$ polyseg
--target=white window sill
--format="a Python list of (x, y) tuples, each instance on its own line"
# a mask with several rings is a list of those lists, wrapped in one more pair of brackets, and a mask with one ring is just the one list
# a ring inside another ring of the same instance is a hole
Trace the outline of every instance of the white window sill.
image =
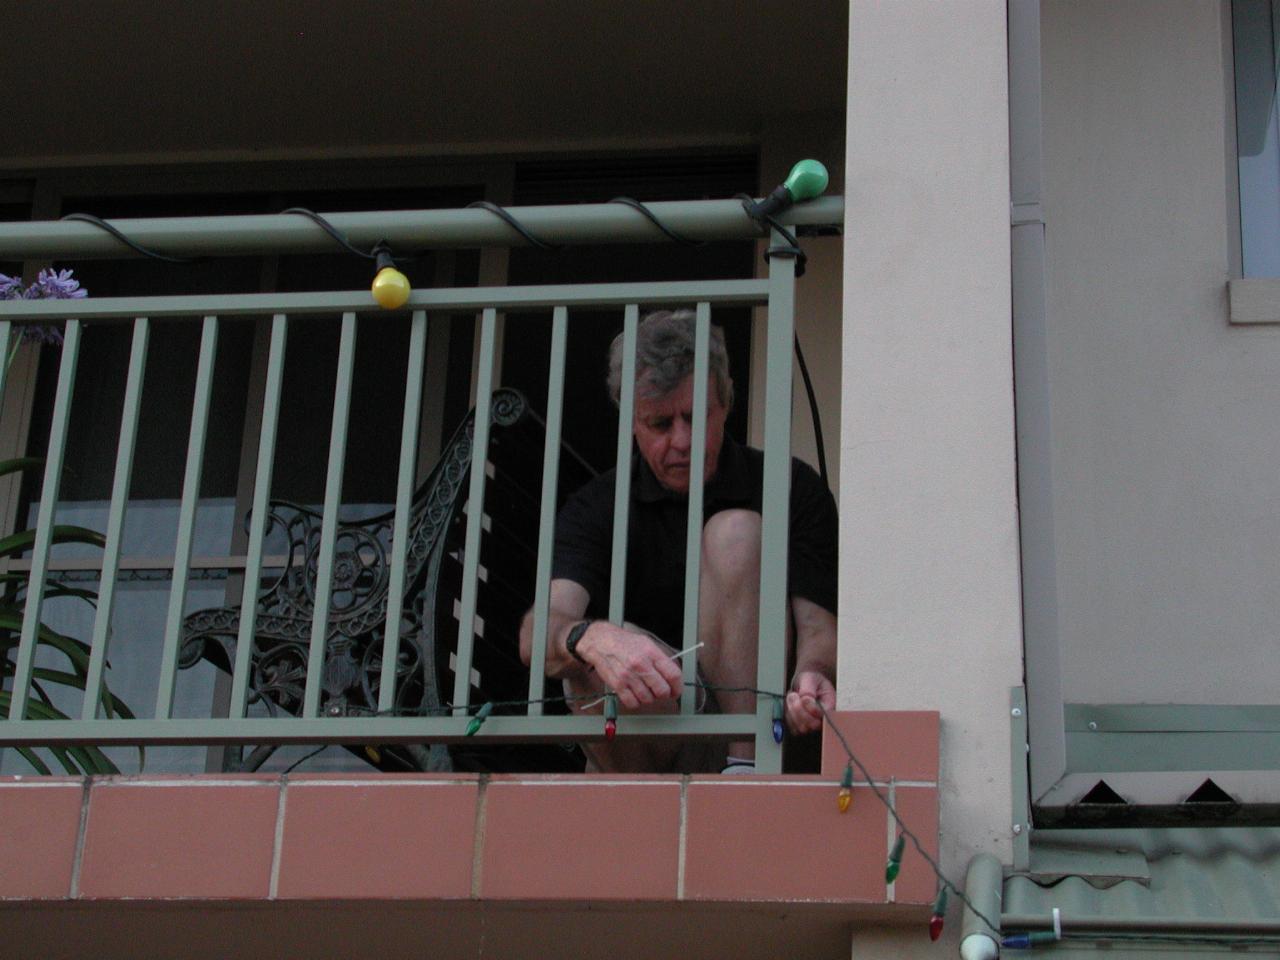
[(1246, 325), (1267, 324), (1280, 324), (1280, 279), (1263, 278), (1230, 279), (1228, 286), (1230, 308), (1229, 317), (1232, 324)]

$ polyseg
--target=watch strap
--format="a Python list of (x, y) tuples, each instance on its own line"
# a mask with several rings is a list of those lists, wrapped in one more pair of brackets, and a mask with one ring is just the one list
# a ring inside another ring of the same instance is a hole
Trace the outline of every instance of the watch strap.
[(578, 645), (587, 630), (595, 621), (591, 620), (583, 620), (574, 624), (570, 629), (565, 641), (565, 647), (568, 653), (575, 659), (584, 664), (588, 663), (578, 650)]

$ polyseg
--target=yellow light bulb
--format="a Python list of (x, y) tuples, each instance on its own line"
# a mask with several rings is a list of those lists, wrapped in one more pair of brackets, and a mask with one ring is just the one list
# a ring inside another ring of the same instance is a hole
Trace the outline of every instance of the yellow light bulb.
[(386, 266), (379, 270), (371, 286), (371, 292), (376, 302), (385, 309), (397, 309), (403, 306), (409, 298), (411, 291), (411, 286), (407, 277), (393, 266)]
[(846, 765), (837, 799), (838, 806), (840, 813), (845, 813), (850, 807), (852, 800), (853, 774), (852, 762)]

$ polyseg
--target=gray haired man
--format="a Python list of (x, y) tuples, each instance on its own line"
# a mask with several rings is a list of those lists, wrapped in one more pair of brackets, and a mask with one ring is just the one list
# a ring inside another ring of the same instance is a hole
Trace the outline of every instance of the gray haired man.
[[(601, 475), (574, 494), (557, 519), (546, 664), (547, 675), (562, 679), (572, 698), (614, 691), (623, 712), (674, 712), (684, 689), (681, 666), (672, 656), (682, 633), (688, 497), (692, 456), (694, 313), (687, 311), (649, 313), (638, 326), (635, 412), (632, 428), (639, 456), (633, 459), (624, 626), (607, 621), (614, 496), (614, 470)], [(713, 690), (698, 699), (701, 708), (733, 713), (755, 711), (756, 694), (732, 689), (756, 686), (763, 454), (726, 436), (725, 422), (734, 397), (722, 332), (712, 327), (706, 430), (704, 504), (698, 633), (700, 674)], [(836, 511), (830, 492), (809, 466), (793, 459), (788, 570), (791, 615), (788, 636), (794, 667), (785, 704), (786, 723), (794, 734), (821, 728), (821, 706), (834, 710), (836, 634)], [(755, 748), (752, 742), (731, 743), (728, 751), (625, 740), (587, 745), (589, 768), (604, 771), (695, 771), (752, 766)], [(616, 404), (621, 389), (621, 336), (611, 346), (608, 385)], [(532, 613), (521, 628), (521, 654), (527, 664), (532, 650)], [(602, 708), (574, 698), (572, 709), (598, 713)]]

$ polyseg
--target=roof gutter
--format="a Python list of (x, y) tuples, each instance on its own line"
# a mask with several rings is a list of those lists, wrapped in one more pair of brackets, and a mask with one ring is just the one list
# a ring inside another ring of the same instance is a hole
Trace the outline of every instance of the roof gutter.
[[(1195, 918), (1159, 917), (1071, 917), (1063, 915), (1060, 920), (1062, 933), (1093, 934), (1103, 936), (1108, 933), (1154, 933), (1189, 936), (1196, 935), (1256, 937), (1280, 937), (1280, 920), (1219, 920), (1211, 921)], [(1053, 930), (1054, 923), (1051, 917), (1038, 914), (1006, 914), (1001, 917), (1002, 928), (1009, 930)]]

